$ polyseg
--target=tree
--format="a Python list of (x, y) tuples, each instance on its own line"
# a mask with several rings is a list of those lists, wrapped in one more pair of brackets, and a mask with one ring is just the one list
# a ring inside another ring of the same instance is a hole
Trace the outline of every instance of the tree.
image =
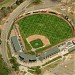
[(33, 3), (40, 3), (42, 1), (40, 0), (32, 0)]
[(15, 2), (12, 6), (11, 4), (11, 8), (12, 10), (16, 8), (17, 6), (17, 4)]
[(1, 36), (1, 28), (0, 30), (0, 38)]
[(4, 16), (3, 12), (0, 8), (0, 18), (1, 20)]
[[(0, 38), (1, 38), (1, 29), (0, 30)], [(1, 39), (0, 40), (0, 45), (2, 41), (1, 40)]]
[(38, 74), (41, 74), (41, 69), (40, 68), (36, 68), (35, 72)]
[(16, 58), (15, 57), (11, 57), (10, 62), (10, 63), (14, 64), (12, 63), (16, 63)]
[(9, 6), (8, 5), (7, 9), (9, 12), (9, 14), (12, 10), (13, 9)]
[(9, 12), (7, 8), (6, 7), (2, 7), (1, 9), (5, 17), (6, 15), (7, 17), (7, 15)]
[(19, 65), (18, 62), (17, 62), (15, 57), (12, 57), (10, 60), (11, 65), (12, 63), (12, 67), (15, 71), (19, 70), (20, 63)]
[(12, 65), (12, 67), (15, 71), (19, 70), (19, 65), (20, 64), (16, 63)]
[(57, 2), (61, 2), (61, 0), (52, 0), (50, 1)]
[(24, 0), (19, 0), (20, 3), (24, 2), (22, 1)]
[(40, 66), (36, 66), (29, 68), (31, 70), (28, 70), (37, 74), (41, 74), (41, 71)]
[(18, 5), (19, 5), (24, 1), (22, 0), (17, 0), (16, 3)]
[(20, 5), (20, 2), (18, 1), (15, 2), (17, 3), (15, 4)]
[(5, 64), (1, 55), (0, 56), (0, 75), (9, 75), (10, 71), (11, 70), (7, 67), (6, 62)]
[(0, 45), (2, 41), (1, 40), (0, 38)]

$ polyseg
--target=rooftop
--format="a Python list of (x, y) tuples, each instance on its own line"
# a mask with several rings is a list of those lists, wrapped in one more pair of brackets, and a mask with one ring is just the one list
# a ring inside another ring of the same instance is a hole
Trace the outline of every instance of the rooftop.
[(16, 36), (12, 36), (14, 37), (11, 37), (11, 40), (13, 45), (16, 52), (20, 50), (21, 50), (21, 48), (18, 40)]
[(34, 55), (24, 54), (26, 53), (22, 52), (18, 55), (23, 58), (25, 59), (23, 60), (36, 60), (36, 56)]
[(44, 52), (40, 54), (40, 57), (44, 58), (48, 56), (56, 53), (60, 51), (60, 50), (57, 46), (53, 48), (48, 50), (49, 51)]

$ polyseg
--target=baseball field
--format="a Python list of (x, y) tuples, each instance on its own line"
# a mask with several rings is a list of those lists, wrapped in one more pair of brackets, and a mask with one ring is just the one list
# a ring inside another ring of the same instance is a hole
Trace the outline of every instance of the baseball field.
[(34, 40), (36, 39), (33, 40), (29, 43), (26, 39), (31, 36), (33, 35), (37, 35), (35, 34), (39, 35), (43, 35), (44, 36), (49, 40), (50, 44), (49, 46), (48, 44), (48, 48), (50, 45), (50, 47), (55, 45), (67, 39), (72, 37), (73, 35), (73, 31), (72, 30), (66, 21), (56, 16), (49, 14), (35, 14), (27, 16), (20, 20), (18, 22), (20, 32), (25, 44), (27, 50), (31, 50), (33, 46), (34, 48), (35, 46), (35, 48), (41, 45), (42, 48), (43, 44), (41, 40), (39, 40), (39, 41), (41, 44), (39, 45), (37, 38), (35, 42)]

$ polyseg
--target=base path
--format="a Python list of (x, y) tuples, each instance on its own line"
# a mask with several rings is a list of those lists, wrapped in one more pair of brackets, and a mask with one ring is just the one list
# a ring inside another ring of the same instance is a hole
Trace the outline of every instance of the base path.
[(46, 39), (48, 38), (42, 35), (38, 35), (36, 34), (31, 36), (30, 36), (27, 38), (25, 39), (29, 42), (30, 42), (37, 39), (41, 39), (42, 43), (43, 41), (44, 46), (46, 46), (50, 45), (50, 43), (48, 39)]

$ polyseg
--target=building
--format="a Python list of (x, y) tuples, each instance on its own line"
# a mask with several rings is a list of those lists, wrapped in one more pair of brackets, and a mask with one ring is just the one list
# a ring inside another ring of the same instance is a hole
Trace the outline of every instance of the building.
[(60, 51), (58, 47), (53, 47), (55, 48), (50, 49), (45, 52), (43, 52), (37, 56), (35, 55), (26, 54), (23, 52), (19, 53), (19, 56), (20, 60), (27, 61), (31, 62), (39, 60), (43, 60), (44, 59), (57, 53)]
[(21, 49), (21, 47), (18, 40), (16, 36), (12, 36), (14, 37), (11, 37), (11, 41), (13, 48), (15, 51), (15, 52), (19, 52)]
[(20, 52), (19, 56), (20, 60), (27, 62), (32, 62), (36, 61), (36, 56), (34, 55), (25, 54), (24, 52)]

